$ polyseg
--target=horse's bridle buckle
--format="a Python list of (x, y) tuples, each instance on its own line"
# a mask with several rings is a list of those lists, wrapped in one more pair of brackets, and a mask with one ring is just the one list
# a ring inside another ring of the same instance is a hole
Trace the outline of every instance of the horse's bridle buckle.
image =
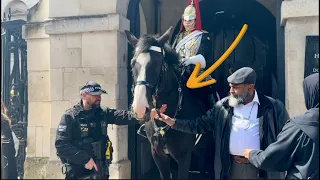
[(163, 136), (165, 135), (165, 132), (163, 128), (162, 127), (160, 131), (159, 131), (162, 137)]

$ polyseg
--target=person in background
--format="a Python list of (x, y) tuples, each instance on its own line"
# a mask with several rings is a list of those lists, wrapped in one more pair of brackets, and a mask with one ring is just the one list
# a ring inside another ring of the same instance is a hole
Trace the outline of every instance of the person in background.
[(307, 110), (304, 114), (294, 117), (286, 122), (282, 130), (277, 137), (277, 141), (269, 145), (265, 150), (249, 149), (244, 149), (244, 156), (249, 159), (251, 164), (258, 168), (269, 170), (282, 171), (287, 171), (286, 179), (319, 179), (318, 170), (319, 172), (319, 73), (315, 73), (305, 78), (303, 82), (303, 88), (305, 100), (305, 103)]
[(15, 154), (17, 154), (17, 150), (15, 149), (15, 145), (13, 135), (15, 136), (11, 128), (11, 121), (8, 115), (8, 112), (6, 107), (2, 100), (1, 101), (1, 179), (17, 179), (18, 177), (17, 166), (16, 161)]

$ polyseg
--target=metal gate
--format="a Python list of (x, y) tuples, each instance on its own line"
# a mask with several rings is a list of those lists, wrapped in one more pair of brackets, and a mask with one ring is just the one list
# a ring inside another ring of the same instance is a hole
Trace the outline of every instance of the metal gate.
[(27, 22), (23, 20), (11, 20), (10, 9), (8, 16), (5, 16), (1, 23), (1, 44), (2, 42), (1, 51), (1, 97), (8, 109), (10, 117), (12, 121), (12, 130), (16, 135), (20, 142), (18, 155), (16, 158), (19, 178), (24, 178), (24, 164), (26, 156), (27, 138), (27, 129), (28, 105), (27, 70), (27, 45), (26, 41), (22, 37), (23, 25)]

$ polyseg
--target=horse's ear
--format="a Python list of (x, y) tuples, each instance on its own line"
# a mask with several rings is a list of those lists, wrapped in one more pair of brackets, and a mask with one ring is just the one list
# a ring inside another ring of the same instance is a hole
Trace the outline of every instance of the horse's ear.
[(169, 38), (171, 34), (171, 32), (173, 28), (171, 25), (168, 30), (158, 39), (158, 42), (160, 46), (163, 46), (165, 43)]
[(125, 30), (125, 33), (130, 44), (134, 47), (135, 47), (138, 41), (138, 39), (129, 31)]

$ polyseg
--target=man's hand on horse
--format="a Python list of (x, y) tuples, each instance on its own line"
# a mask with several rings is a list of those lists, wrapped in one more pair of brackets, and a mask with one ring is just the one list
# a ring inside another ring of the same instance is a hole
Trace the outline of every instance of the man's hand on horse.
[[(159, 110), (159, 113), (164, 113), (165, 112), (167, 108), (167, 104), (163, 104)], [(157, 113), (157, 111), (155, 108), (154, 111), (151, 111), (150, 116), (152, 118), (154, 118)]]
[(152, 109), (151, 113), (154, 119), (156, 119), (164, 122), (170, 126), (173, 126), (175, 123), (175, 121), (170, 117), (162, 113), (160, 113), (160, 117), (161, 116), (160, 118), (156, 110), (157, 109)]

